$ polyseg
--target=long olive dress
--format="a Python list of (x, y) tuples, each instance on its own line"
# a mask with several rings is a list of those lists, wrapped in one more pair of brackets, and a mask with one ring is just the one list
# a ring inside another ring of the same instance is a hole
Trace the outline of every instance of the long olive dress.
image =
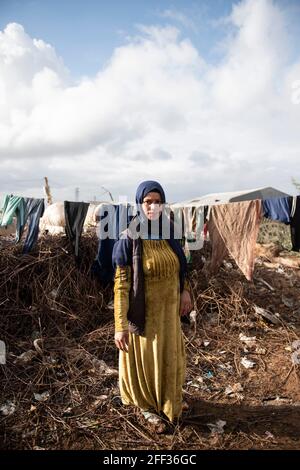
[[(182, 409), (182, 390), (185, 374), (185, 352), (180, 320), (180, 313), (179, 262), (177, 256), (165, 240), (143, 240), (143, 267), (145, 283), (146, 320), (145, 335), (144, 337), (129, 333), (129, 349), (128, 353), (120, 351), (119, 362), (119, 383), (122, 402), (126, 405), (133, 404), (146, 411), (163, 412), (170, 421), (180, 416)], [(131, 267), (117, 267), (115, 278), (115, 298), (114, 302), (116, 331), (123, 331), (128, 328), (127, 315), (129, 304), (129, 295), (131, 283)]]

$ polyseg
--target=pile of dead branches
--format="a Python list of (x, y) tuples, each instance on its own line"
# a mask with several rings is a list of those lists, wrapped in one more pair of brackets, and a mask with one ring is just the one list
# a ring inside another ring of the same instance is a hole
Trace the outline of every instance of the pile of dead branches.
[(43, 328), (55, 330), (55, 334), (63, 335), (68, 331), (88, 330), (102, 322), (105, 305), (107, 298), (96, 280), (92, 278), (90, 268), (97, 251), (97, 238), (92, 236), (85, 236), (82, 240), (82, 255), (78, 266), (64, 237), (46, 237), (40, 239), (37, 249), (31, 254), (25, 255), (21, 254), (21, 247), (13, 245), (1, 250), (0, 263), (0, 291), (1, 325), (6, 334), (11, 334), (15, 337)]
[(114, 367), (117, 356), (113, 342), (113, 312), (109, 305), (112, 297), (111, 287), (103, 289), (97, 280), (91, 276), (91, 265), (97, 252), (97, 237), (89, 235), (82, 237), (80, 262), (76, 261), (65, 237), (49, 237), (41, 238), (35, 251), (29, 255), (22, 255), (20, 246), (8, 245), (1, 250), (0, 265), (0, 338), (6, 345), (6, 365), (2, 368), (4, 375), (1, 379), (1, 400), (6, 427), (5, 434), (0, 440), (5, 448), (31, 448), (55, 442), (60, 447), (59, 441), (65, 433), (57, 434), (56, 430), (59, 425), (71, 435), (74, 429), (84, 428), (85, 413), (80, 414), (80, 419), (66, 419), (76, 415), (78, 407), (87, 407), (93, 411), (104, 404), (115, 391), (117, 372)]
[[(183, 325), (187, 352), (187, 377), (184, 393), (190, 404), (200, 400), (202, 404), (193, 420), (174, 426), (167, 436), (157, 436), (149, 429), (135, 408), (121, 406), (118, 385), (118, 355), (113, 339), (114, 332), (111, 287), (103, 289), (97, 280), (92, 278), (90, 269), (97, 251), (97, 238), (90, 235), (83, 235), (81, 243), (81, 260), (78, 266), (64, 237), (42, 237), (35, 251), (29, 255), (22, 255), (19, 246), (6, 246), (0, 253), (0, 340), (5, 342), (7, 350), (7, 363), (1, 367), (0, 414), (0, 440), (2, 448), (9, 449), (172, 449), (251, 448), (259, 445), (269, 447), (269, 440), (263, 435), (247, 434), (247, 426), (236, 427), (236, 422), (227, 411), (228, 433), (213, 435), (207, 426), (226, 415), (226, 405), (217, 409), (222, 401), (240, 405), (244, 400), (266, 395), (265, 384), (258, 388), (255, 378), (267, 375), (269, 363), (282, 365), (281, 356), (297, 337), (298, 331), (291, 322), (298, 306), (293, 288), (299, 285), (299, 279), (289, 267), (275, 273), (261, 265), (257, 266), (253, 283), (248, 283), (231, 260), (226, 260), (217, 276), (207, 277), (205, 265), (209, 256), (209, 246), (194, 256), (190, 271), (195, 310), (190, 326)], [(279, 312), (278, 323), (273, 323), (255, 312), (255, 305), (274, 315)], [(294, 375), (289, 363), (283, 375), (284, 384)], [(281, 384), (281, 368), (278, 380), (273, 375), (270, 387), (275, 384), (277, 394)], [(254, 362), (253, 368), (245, 369), (242, 359)], [(263, 420), (268, 424), (268, 416), (265, 412)], [(245, 410), (248, 422), (250, 411)]]

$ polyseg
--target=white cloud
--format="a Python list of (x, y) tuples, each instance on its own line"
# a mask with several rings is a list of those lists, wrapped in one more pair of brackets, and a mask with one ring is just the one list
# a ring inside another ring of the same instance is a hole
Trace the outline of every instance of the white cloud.
[(300, 105), (294, 105), (292, 84), (300, 78), (300, 60), (289, 63), (289, 42), (286, 23), (286, 13), (270, 0), (246, 0), (234, 6), (232, 13), (227, 20), (232, 26), (231, 34), (224, 42), (224, 55), (219, 64), (207, 64), (189, 38), (182, 38), (179, 30), (173, 27), (139, 26), (139, 35), (114, 51), (108, 64), (94, 77), (86, 77), (77, 83), (72, 81), (69, 73), (53, 48), (42, 41), (31, 38), (20, 25), (10, 23), (0, 35), (0, 190), (40, 196), (44, 176), (48, 176), (56, 198), (74, 198), (74, 187), (80, 186), (82, 197), (88, 199), (99, 193), (102, 185), (109, 188), (115, 195), (126, 194), (132, 199), (137, 185), (143, 179), (158, 179), (165, 186), (171, 200), (183, 199), (204, 193), (255, 187), (266, 185), (292, 191), (291, 176), (300, 177), (296, 164), (300, 149), (299, 136)]
[(160, 15), (164, 18), (168, 18), (175, 21), (176, 22), (181, 24), (185, 27), (190, 29), (194, 31), (198, 31), (197, 30), (196, 26), (193, 20), (187, 15), (178, 10), (174, 9), (165, 9)]

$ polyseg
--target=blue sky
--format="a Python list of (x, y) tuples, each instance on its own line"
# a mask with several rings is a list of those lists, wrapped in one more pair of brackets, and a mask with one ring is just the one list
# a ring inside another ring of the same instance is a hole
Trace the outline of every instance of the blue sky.
[[(172, 0), (113, 0), (109, 1), (103, 0), (0, 0), (0, 31), (10, 22), (17, 22), (23, 25), (30, 36), (41, 38), (55, 47), (58, 55), (62, 56), (66, 65), (71, 71), (74, 78), (82, 76), (95, 74), (109, 59), (114, 49), (126, 42), (126, 37), (136, 34), (136, 24), (157, 24), (164, 25), (170, 23), (180, 27), (183, 35), (189, 36), (204, 57), (212, 61), (220, 59), (221, 52), (216, 46), (229, 28), (224, 25), (218, 24), (218, 20), (229, 15), (234, 4), (239, 2), (232, 0)], [(289, 20), (289, 29), (300, 39), (300, 25), (299, 16), (292, 13), (300, 11), (300, 0), (276, 0), (278, 4), (291, 12)]]
[(136, 184), (143, 178), (156, 178), (166, 185), (172, 200), (185, 199), (210, 192), (245, 189), (262, 186), (274, 186), (292, 193), (291, 175), (300, 180), (298, 168), (300, 107), (291, 101), (294, 86), (300, 78), (300, 0), (175, 0), (171, 1), (31, 0), (0, 0), (0, 173), (7, 175), (0, 180), (0, 193), (15, 191), (40, 196), (42, 177), (48, 175), (58, 198), (72, 198), (75, 187), (80, 187), (82, 197), (89, 199), (98, 194), (100, 185), (107, 187), (117, 195), (128, 194), (132, 197)]
[[(179, 25), (183, 29), (183, 34), (187, 32), (204, 56), (213, 56), (216, 52), (212, 51), (214, 44), (222, 37), (222, 29), (213, 27), (210, 22), (231, 13), (232, 0), (210, 0), (198, 1), (176, 0), (171, 2), (162, 0), (157, 1), (147, 0), (114, 0), (110, 1), (92, 0), (0, 0), (0, 27), (1, 31), (9, 22), (17, 22), (23, 25), (30, 36), (39, 37), (54, 46), (58, 54), (63, 57), (65, 63), (75, 77), (94, 74), (101, 68), (110, 57), (113, 50), (126, 42), (126, 37), (136, 34), (136, 24), (159, 24), (163, 25), (170, 23)], [(188, 18), (187, 24), (180, 16), (176, 19), (175, 11)], [(165, 16), (169, 11), (171, 16)]]

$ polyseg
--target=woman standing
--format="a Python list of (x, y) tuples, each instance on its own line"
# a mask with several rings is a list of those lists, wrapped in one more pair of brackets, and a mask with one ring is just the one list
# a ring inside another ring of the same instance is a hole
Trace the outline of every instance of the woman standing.
[[(136, 202), (141, 211), (135, 220), (139, 225), (141, 237), (135, 238), (129, 226), (125, 237), (116, 242), (113, 254), (113, 262), (115, 269), (114, 305), (115, 321), (115, 344), (120, 349), (119, 362), (119, 383), (122, 402), (126, 405), (130, 404), (139, 407), (148, 421), (155, 424), (160, 424), (163, 415), (172, 421), (180, 416), (182, 411), (182, 388), (185, 376), (185, 352), (180, 319), (180, 315), (187, 315), (192, 307), (186, 276), (186, 259), (179, 242), (174, 237), (174, 231), (171, 225), (171, 233), (166, 239), (163, 235), (162, 227), (167, 218), (163, 206), (165, 202), (165, 194), (160, 184), (154, 181), (145, 181), (139, 185), (136, 194)], [(153, 235), (150, 229), (155, 221), (159, 224), (159, 234)]]

